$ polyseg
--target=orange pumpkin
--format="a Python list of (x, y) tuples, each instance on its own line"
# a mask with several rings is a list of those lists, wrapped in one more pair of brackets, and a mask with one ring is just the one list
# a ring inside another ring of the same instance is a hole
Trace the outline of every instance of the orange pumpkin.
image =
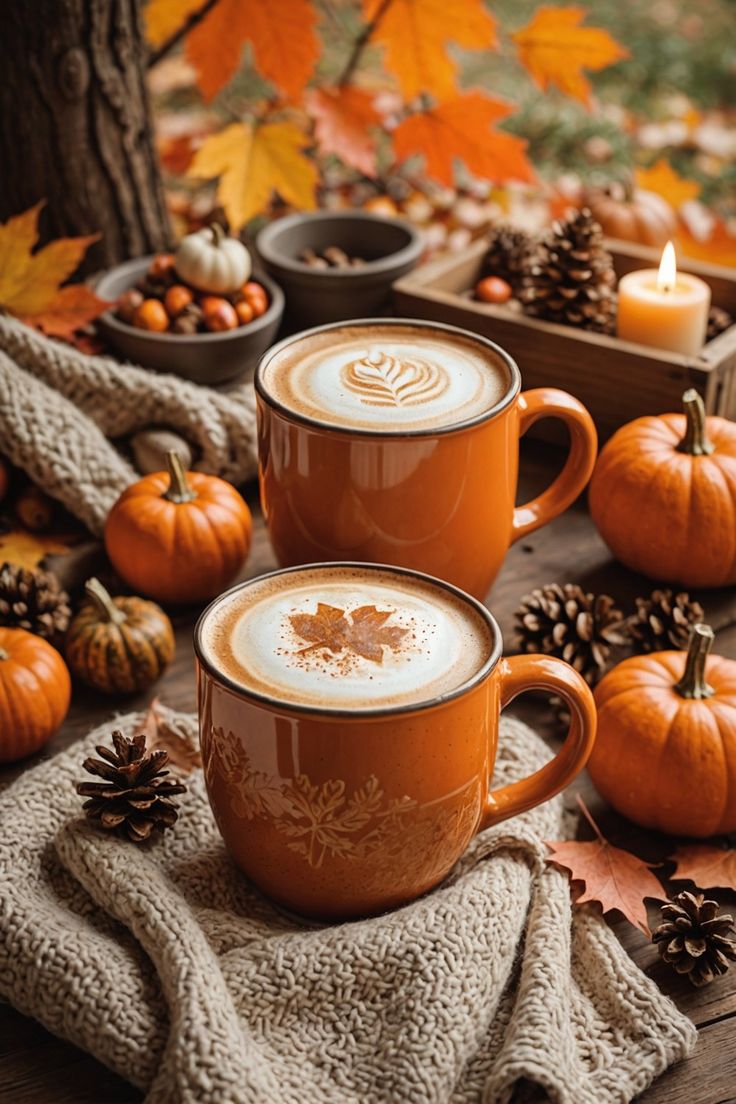
[(653, 192), (641, 189), (634, 189), (628, 193), (623, 186), (610, 185), (608, 189), (591, 192), (587, 198), (588, 205), (606, 236), (660, 248), (676, 235), (678, 229), (676, 213), (670, 204), (661, 196)]
[(188, 603), (209, 599), (219, 593), (233, 580), (246, 559), (251, 544), (252, 520), (248, 506), (233, 486), (220, 478), (196, 472), (185, 472), (177, 453), (171, 450), (167, 455), (168, 471), (149, 474), (123, 492), (108, 515), (104, 536), (107, 553), (115, 570), (135, 591), (163, 602)]
[(736, 584), (736, 526), (733, 521), (736, 498), (736, 423), (720, 417), (706, 417), (701, 397), (692, 388), (683, 395), (684, 415), (673, 414), (638, 418), (619, 429), (600, 453), (590, 485), (589, 502), (592, 519), (616, 558), (630, 568), (661, 581), (675, 582), (694, 587), (713, 587)]
[(68, 710), (71, 692), (71, 681), (67, 667), (58, 652), (42, 638), (18, 628), (0, 628), (0, 763), (10, 762), (32, 753), (46, 743), (61, 725)]
[(666, 651), (626, 659), (603, 678), (594, 693), (599, 719), (596, 742), (587, 766), (599, 793), (618, 811), (639, 825), (673, 834), (700, 838), (736, 830), (736, 662), (719, 656), (708, 657), (714, 634), (707, 625), (696, 625), (693, 631), (688, 652)]

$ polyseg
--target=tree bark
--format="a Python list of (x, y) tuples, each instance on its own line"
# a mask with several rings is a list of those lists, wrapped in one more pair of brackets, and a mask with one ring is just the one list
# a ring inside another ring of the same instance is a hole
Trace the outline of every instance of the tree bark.
[(151, 117), (145, 80), (146, 47), (141, 32), (140, 0), (17, 0), (4, 6), (0, 38), (0, 223), (45, 198), (47, 202), (41, 217), (42, 240), (100, 232), (101, 238), (89, 251), (80, 273), (99, 270), (125, 259), (168, 247), (171, 237), (158, 163), (153, 143)]

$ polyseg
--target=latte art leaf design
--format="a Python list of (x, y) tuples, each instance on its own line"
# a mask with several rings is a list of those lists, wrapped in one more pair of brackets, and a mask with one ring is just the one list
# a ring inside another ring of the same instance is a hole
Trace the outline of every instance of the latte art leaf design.
[(342, 370), (342, 381), (347, 388), (360, 396), (362, 402), (368, 405), (395, 407), (419, 405), (441, 396), (449, 386), (450, 381), (446, 368), (417, 356), (409, 355), (400, 358), (377, 350), (345, 365)]
[(324, 650), (333, 654), (339, 654), (344, 650), (379, 664), (383, 662), (383, 650), (384, 646), (396, 652), (408, 630), (398, 626), (388, 626), (384, 623), (393, 615), (393, 610), (382, 611), (371, 605), (362, 606), (354, 610), (348, 618), (344, 609), (319, 602), (316, 614), (297, 613), (288, 617), (294, 632), (309, 644), (298, 653), (302, 655), (317, 650)]

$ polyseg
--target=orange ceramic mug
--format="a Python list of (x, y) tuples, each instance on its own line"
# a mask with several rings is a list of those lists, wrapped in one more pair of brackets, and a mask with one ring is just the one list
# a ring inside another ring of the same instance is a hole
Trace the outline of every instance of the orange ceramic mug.
[[(236, 862), (264, 893), (301, 914), (335, 918), (367, 915), (407, 902), (442, 881), (477, 832), (545, 801), (567, 785), (583, 767), (592, 748), (596, 722), (592, 695), (582, 678), (564, 661), (540, 655), (502, 658), (499, 627), (483, 605), (450, 584), (408, 570), (377, 565), (331, 563), (283, 570), (240, 584), (215, 600), (202, 615), (195, 630), (201, 746), (209, 798), (221, 833)], [(500, 711), (521, 692), (538, 688), (562, 696), (571, 713), (570, 730), (557, 756), (530, 777), (492, 790)]]
[[(397, 564), (445, 578), (478, 597), (484, 597), (497, 574), (510, 544), (553, 519), (571, 504), (590, 478), (596, 455), (596, 432), (589, 414), (579, 402), (563, 391), (543, 387), (522, 394), (519, 370), (511, 357), (495, 343), (445, 324), (391, 319), (370, 319), (321, 327), (287, 338), (263, 356), (256, 373), (261, 500), (274, 550), (281, 565), (344, 559)], [(569, 428), (571, 443), (565, 467), (548, 489), (532, 501), (515, 508), (519, 438), (538, 418), (559, 417)]]

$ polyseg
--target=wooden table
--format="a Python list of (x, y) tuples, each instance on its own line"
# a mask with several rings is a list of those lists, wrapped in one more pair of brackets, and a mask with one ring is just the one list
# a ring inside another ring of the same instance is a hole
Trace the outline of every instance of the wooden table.
[[(699, 991), (660, 963), (654, 947), (633, 927), (620, 919), (611, 925), (633, 958), (699, 1027), (699, 1045), (693, 1057), (668, 1072), (640, 1099), (647, 1104), (725, 1104), (736, 1101), (736, 969)], [(534, 587), (551, 581), (577, 581), (593, 591), (605, 591), (629, 606), (635, 594), (646, 594), (652, 585), (614, 563), (594, 529), (582, 501), (559, 520), (512, 548), (488, 601), (508, 642), (512, 640), (513, 613), (521, 596)], [(51, 1035), (33, 1021), (0, 1003), (0, 1104), (129, 1104), (142, 1100), (139, 1093), (84, 1053)], [(117, 710), (143, 709), (150, 695), (119, 701), (77, 689), (67, 721), (47, 749), (33, 760), (0, 773), (0, 786), (38, 761), (65, 747)], [(195, 709), (191, 632), (196, 613), (176, 618), (177, 654), (173, 666), (155, 689), (165, 704), (184, 710)], [(608, 838), (650, 860), (662, 859), (672, 848), (672, 842), (634, 828), (603, 805), (584, 776), (575, 787), (584, 791), (589, 805)], [(561, 463), (561, 454), (551, 446), (535, 442), (523, 442), (520, 499), (527, 499), (549, 481), (552, 469)], [(699, 596), (718, 635), (717, 651), (736, 658), (736, 594), (722, 591)], [(534, 725), (553, 745), (556, 739), (549, 709), (541, 702), (528, 699), (516, 703), (512, 710)], [(257, 514), (253, 550), (245, 575), (256, 575), (275, 566), (262, 522)], [(250, 489), (251, 504), (256, 512), (255, 491)], [(650, 923), (657, 918), (653, 908)]]

